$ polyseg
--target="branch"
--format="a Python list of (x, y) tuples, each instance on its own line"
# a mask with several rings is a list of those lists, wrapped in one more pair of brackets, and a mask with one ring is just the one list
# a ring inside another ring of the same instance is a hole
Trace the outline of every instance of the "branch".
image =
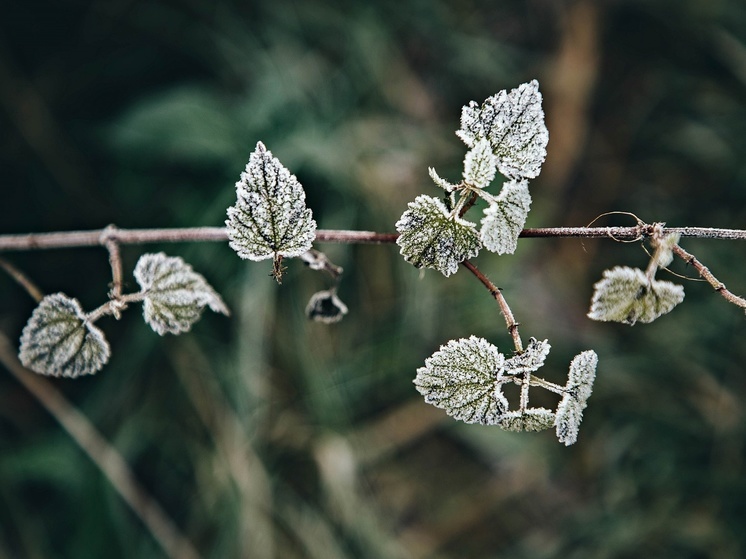
[(727, 289), (724, 283), (720, 282), (698, 259), (678, 245), (673, 245), (672, 250), (674, 253), (688, 264), (690, 264), (695, 268), (702, 278), (706, 280), (710, 285), (728, 301), (742, 308), (746, 309), (746, 300), (734, 294)]
[[(159, 229), (121, 229), (111, 225), (104, 229), (81, 231), (0, 235), (0, 252), (93, 246), (101, 246), (114, 242), (120, 245), (133, 245), (170, 242), (227, 242), (226, 228), (220, 227), (202, 227)], [(606, 238), (623, 241), (638, 240), (652, 236), (655, 224), (642, 224), (634, 227), (575, 227), (531, 228), (522, 230), (520, 237), (527, 238)], [(390, 244), (396, 242), (398, 233), (382, 233), (367, 231), (339, 230), (316, 230), (316, 241), (320, 243), (375, 244)], [(691, 237), (736, 240), (746, 240), (746, 230), (688, 227), (663, 227), (662, 234), (679, 234), (683, 237)]]

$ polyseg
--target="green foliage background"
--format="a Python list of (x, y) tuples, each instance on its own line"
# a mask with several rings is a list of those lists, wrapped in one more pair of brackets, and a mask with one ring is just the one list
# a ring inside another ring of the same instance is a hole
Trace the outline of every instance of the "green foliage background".
[[(687, 282), (685, 303), (652, 325), (595, 324), (585, 317), (594, 281), (612, 264), (644, 267), (648, 258), (638, 245), (599, 241), (525, 239), (514, 256), (479, 255), (477, 264), (503, 289), (526, 337), (550, 338), (549, 375), (561, 380), (574, 353), (594, 347), (601, 360), (578, 443), (566, 449), (550, 433), (508, 434), (497, 429), (458, 424), (422, 401), (411, 384), (416, 368), (447, 339), (479, 334), (505, 350), (512, 345), (497, 307), (482, 286), (464, 271), (446, 279), (430, 271), (422, 277), (389, 246), (320, 246), (345, 272), (339, 293), (351, 312), (340, 325), (307, 323), (302, 312), (309, 295), (329, 282), (292, 261), (282, 287), (273, 283), (268, 265), (240, 261), (224, 243), (124, 248), (129, 282), (138, 254), (155, 249), (184, 257), (215, 286), (235, 313), (230, 319), (208, 314), (187, 336), (159, 338), (134, 311), (100, 324), (112, 343), (112, 362), (94, 378), (51, 381), (116, 446), (141, 481), (205, 557), (290, 558), (502, 557), (527, 558), (736, 558), (746, 556), (746, 419), (746, 319), (703, 283)], [(0, 233), (98, 228), (221, 225), (234, 196), (234, 184), (258, 139), (302, 180), (319, 227), (389, 231), (417, 193), (437, 194), (426, 173), (433, 164), (444, 178), (456, 179), (465, 148), (455, 136), (461, 106), (536, 77), (541, 83), (550, 134), (549, 160), (531, 187), (534, 200), (528, 226), (585, 225), (603, 212), (618, 210), (674, 225), (746, 228), (746, 4), (735, 0), (579, 0), (304, 2), (9, 0), (0, 19)], [(40, 404), (4, 369), (0, 369), (0, 558), (163, 558), (155, 541), (98, 470)], [(64, 291), (90, 309), (105, 301), (110, 274), (103, 249), (76, 249), (4, 255), (49, 293)], [(688, 240), (682, 243), (736, 293), (746, 293), (744, 248), (740, 242)], [(7, 275), (0, 277), (0, 331), (17, 340), (34, 303)], [(600, 223), (635, 224), (625, 216), (610, 216)], [(679, 262), (674, 271), (694, 275)]]

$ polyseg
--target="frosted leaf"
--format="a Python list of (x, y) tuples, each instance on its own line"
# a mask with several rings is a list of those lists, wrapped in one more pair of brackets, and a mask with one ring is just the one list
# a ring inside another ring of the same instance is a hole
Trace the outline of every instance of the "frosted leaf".
[(348, 313), (348, 307), (339, 299), (334, 290), (324, 290), (314, 293), (311, 297), (306, 307), (305, 311), (308, 318), (318, 322), (326, 323), (328, 324), (338, 322)]
[(684, 290), (682, 286), (665, 281), (649, 280), (641, 269), (618, 266), (612, 269), (604, 271), (602, 279), (594, 285), (594, 292), (588, 317), (595, 320), (620, 322), (633, 325), (637, 322), (649, 323), (671, 310), (684, 299)]
[(671, 233), (658, 240), (654, 257), (656, 260), (656, 265), (660, 268), (665, 268), (670, 265), (673, 260), (673, 247), (679, 243), (680, 239), (680, 234), (676, 233)]
[(460, 262), (477, 255), (481, 246), (478, 234), (473, 224), (455, 216), (451, 216), (441, 201), (435, 198), (420, 194), (414, 201), (409, 203), (408, 208), (395, 225), (400, 234), (397, 240), (402, 256), (417, 268), (426, 267), (435, 269), (447, 276), (456, 272)]
[(472, 336), (467, 339), (451, 340), (425, 361), (425, 366), (418, 369), (414, 384), (427, 402), (445, 410), (450, 416), (468, 423), (477, 423), (489, 425), (497, 424), (502, 416), (507, 411), (508, 403), (501, 390), (504, 357), (496, 347), (482, 338)]
[(452, 192), (458, 189), (458, 185), (453, 184), (439, 176), (436, 171), (433, 167), (429, 167), (428, 170), (430, 176), (434, 183), (448, 192)]
[(575, 357), (571, 363), (566, 391), (558, 406), (555, 425), (558, 439), (567, 446), (576, 443), (580, 424), (582, 420), (582, 413), (586, 406), (590, 395), (595, 377), (598, 360), (597, 354), (592, 349), (581, 353)]
[(218, 294), (205, 279), (180, 257), (170, 257), (162, 253), (143, 254), (138, 261), (134, 271), (134, 275), (144, 295), (143, 308), (144, 319), (153, 330), (161, 336), (167, 333), (178, 334), (188, 331), (200, 317), (205, 306), (209, 306), (212, 311), (228, 315), (229, 310)]
[(542, 98), (537, 80), (534, 80), (508, 92), (504, 90), (486, 99), (481, 106), (473, 101), (462, 109), (460, 129), (455, 133), (471, 148), (481, 139), (488, 140), (497, 159), (497, 166), (500, 172), (511, 178), (533, 178), (537, 176), (546, 157), (546, 148), (548, 141), (548, 133), (544, 120), (544, 113), (541, 106)]
[(316, 226), (311, 210), (306, 207), (304, 191), (299, 181), (259, 141), (236, 185), (237, 203), (228, 209), (226, 223), (230, 246), (243, 258), (256, 261), (271, 258), (277, 263), (281, 257), (296, 257), (309, 250), (315, 237)]
[(61, 293), (45, 296), (34, 311), (22, 333), (20, 344), (19, 357), (23, 365), (43, 375), (74, 378), (83, 375), (96, 373), (107, 363), (110, 356), (110, 347), (101, 330), (88, 322), (85, 314), (78, 301)]
[(505, 374), (513, 376), (527, 372), (533, 372), (539, 369), (543, 364), (551, 348), (547, 340), (542, 341), (538, 341), (534, 338), (531, 338), (527, 346), (522, 353), (506, 360), (505, 365)]
[(505, 430), (517, 432), (524, 431), (539, 431), (548, 429), (554, 426), (555, 418), (555, 414), (550, 410), (543, 408), (530, 408), (523, 411), (513, 411), (505, 413), (501, 418), (498, 425)]
[(475, 142), (474, 147), (465, 155), (463, 177), (465, 182), (477, 188), (483, 189), (490, 185), (496, 174), (497, 159), (491, 150), (490, 144), (486, 139), (482, 139)]
[(518, 238), (524, 226), (531, 204), (531, 198), (526, 181), (511, 181), (504, 184), (500, 193), (484, 212), (485, 216), (481, 222), (482, 226), (480, 234), (484, 247), (491, 251), (500, 254), (513, 254), (517, 246)]

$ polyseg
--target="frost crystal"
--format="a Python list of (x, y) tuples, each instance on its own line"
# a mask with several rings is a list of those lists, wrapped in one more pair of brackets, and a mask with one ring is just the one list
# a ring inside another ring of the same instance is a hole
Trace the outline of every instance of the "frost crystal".
[(242, 258), (256, 261), (271, 258), (296, 257), (310, 249), (315, 236), (316, 224), (312, 217), (312, 212), (305, 205), (305, 193), (299, 181), (259, 142), (251, 155), (245, 170), (236, 184), (238, 202), (227, 210), (228, 218), (226, 224), (230, 245)]
[(496, 170), (497, 160), (491, 149), (490, 143), (484, 139), (475, 142), (474, 147), (465, 155), (463, 177), (465, 182), (472, 186), (481, 189), (487, 188), (496, 175)]
[(348, 308), (339, 298), (336, 294), (335, 290), (325, 290), (314, 293), (311, 297), (305, 310), (307, 317), (315, 321), (329, 324), (339, 322), (348, 312)]
[(633, 325), (637, 322), (649, 323), (664, 314), (669, 312), (684, 299), (684, 287), (666, 281), (650, 280), (641, 269), (618, 266), (612, 269), (604, 271), (602, 279), (594, 285), (594, 290), (589, 317), (595, 320), (620, 322)]
[(542, 164), (546, 157), (546, 146), (548, 142), (548, 133), (544, 120), (544, 113), (541, 106), (542, 98), (537, 80), (534, 80), (508, 92), (504, 90), (486, 99), (480, 107), (474, 100), (462, 109), (461, 126), (456, 134), (471, 148), (481, 139), (488, 140), (497, 159), (497, 166), (501, 173), (510, 178), (533, 178), (538, 176)]
[(472, 336), (467, 339), (451, 340), (426, 360), (424, 367), (418, 369), (414, 384), (427, 402), (443, 409), (454, 418), (469, 423), (479, 423), (487, 425), (496, 425), (507, 410), (508, 403), (500, 388), (501, 384), (505, 380), (502, 376), (504, 357), (496, 347), (482, 338)]
[(587, 400), (591, 393), (596, 371), (598, 360), (597, 354), (591, 350), (587, 350), (576, 356), (571, 363), (566, 391), (558, 406), (555, 425), (558, 439), (567, 446), (576, 443), (580, 424), (582, 420), (582, 413), (587, 404)]
[(87, 322), (87, 317), (78, 301), (61, 293), (45, 296), (33, 312), (22, 333), (19, 354), (22, 364), (40, 374), (73, 378), (83, 375), (96, 373), (107, 363), (110, 356), (110, 347), (103, 334), (99, 329)]
[(453, 192), (459, 187), (443, 179), (439, 176), (434, 168), (430, 167), (429, 166), (428, 171), (430, 176), (434, 183), (448, 192)]
[(202, 275), (193, 271), (190, 265), (179, 257), (170, 257), (162, 253), (145, 254), (140, 257), (134, 271), (134, 275), (144, 294), (143, 312), (144, 318), (154, 331), (161, 335), (168, 333), (179, 334), (188, 331), (199, 318), (205, 306), (209, 306), (213, 311), (228, 315), (228, 308), (219, 296)]
[(511, 181), (505, 183), (499, 195), (484, 211), (485, 216), (482, 220), (481, 237), (484, 247), (491, 251), (500, 254), (513, 254), (517, 246), (518, 238), (524, 226), (531, 204), (531, 199), (526, 181)]
[(456, 272), (460, 262), (477, 255), (482, 245), (474, 224), (450, 215), (441, 201), (429, 196), (421, 195), (408, 205), (408, 209), (396, 223), (396, 228), (400, 235), (397, 240), (402, 256), (417, 268), (426, 267), (435, 269), (448, 276)]
[(549, 410), (544, 408), (530, 408), (523, 411), (514, 411), (508, 412), (500, 419), (499, 426), (505, 430), (517, 432), (524, 431), (539, 431), (548, 429), (554, 426), (555, 418), (555, 414)]
[(531, 338), (527, 346), (522, 353), (506, 360), (505, 365), (506, 375), (517, 375), (526, 372), (533, 372), (539, 369), (543, 365), (551, 347), (547, 340), (542, 341), (538, 341), (534, 338)]

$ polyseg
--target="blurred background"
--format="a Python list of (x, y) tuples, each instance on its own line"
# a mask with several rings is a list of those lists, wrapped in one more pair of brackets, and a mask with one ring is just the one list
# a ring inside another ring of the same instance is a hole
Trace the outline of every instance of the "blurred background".
[[(345, 270), (338, 293), (351, 310), (339, 325), (312, 324), (303, 315), (309, 295), (330, 285), (329, 279), (291, 260), (282, 287), (269, 278), (270, 264), (240, 261), (224, 242), (123, 247), (127, 281), (140, 253), (159, 250), (182, 256), (220, 292), (234, 313), (230, 318), (207, 313), (188, 335), (160, 338), (143, 323), (137, 309), (99, 323), (112, 345), (112, 361), (93, 378), (48, 381), (114, 445), (144, 489), (204, 558), (736, 558), (746, 556), (746, 418), (746, 318), (705, 284), (660, 276), (686, 285), (685, 303), (650, 326), (594, 323), (586, 317), (593, 284), (610, 265), (647, 266), (642, 246), (603, 240), (524, 239), (513, 256), (481, 254), (475, 262), (505, 292), (525, 337), (548, 338), (553, 348), (542, 374), (561, 383), (573, 354), (592, 347), (600, 355), (599, 371), (577, 444), (566, 449), (551, 432), (520, 434), (458, 423), (422, 401), (411, 382), (426, 357), (451, 338), (481, 335), (508, 353), (512, 345), (496, 303), (465, 270), (447, 278), (406, 265), (395, 246), (318, 245)], [(674, 226), (746, 228), (746, 4), (736, 0), (501, 0), (325, 1), (8, 0), (0, 20), (0, 234), (119, 227), (221, 226), (235, 197), (234, 184), (259, 139), (301, 180), (320, 228), (393, 231), (396, 220), (418, 193), (439, 194), (427, 175), (428, 166), (457, 181), (465, 149), (456, 136), (461, 106), (534, 78), (540, 81), (550, 134), (547, 162), (531, 187), (533, 203), (527, 226), (583, 226), (605, 211), (624, 211)], [(165, 552), (89, 457), (30, 392), (0, 365), (0, 558), (161, 558)], [(47, 293), (63, 291), (91, 310), (105, 301), (111, 276), (103, 248), (3, 254)], [(681, 242), (737, 294), (746, 294), (746, 260), (742, 241), (688, 240)], [(4, 273), (0, 277), (0, 332), (16, 343), (35, 302)], [(596, 224), (634, 225), (633, 218), (616, 215)], [(694, 277), (679, 261), (671, 269)]]

